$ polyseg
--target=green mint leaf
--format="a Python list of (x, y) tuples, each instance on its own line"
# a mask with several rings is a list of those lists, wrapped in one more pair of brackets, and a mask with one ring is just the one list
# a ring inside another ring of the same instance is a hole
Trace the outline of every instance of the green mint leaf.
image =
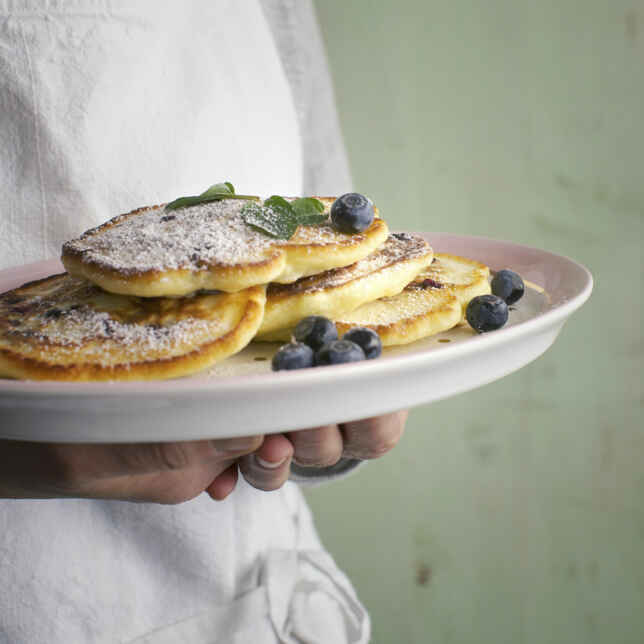
[(198, 196), (190, 196), (186, 197), (181, 197), (165, 205), (165, 210), (173, 210), (198, 204), (202, 202), (202, 199)]
[(298, 217), (297, 221), (299, 225), (305, 225), (305, 226), (321, 224), (327, 222), (328, 222), (328, 216), (325, 214), (311, 214), (307, 215)]
[(317, 199), (312, 197), (305, 197), (301, 198), (298, 198), (291, 202), (291, 205), (297, 213), (323, 213), (325, 209), (324, 203)]
[[(277, 199), (272, 201), (268, 200), (262, 205), (255, 203), (250, 203), (244, 206), (241, 212), (241, 215), (245, 223), (251, 227), (272, 237), (287, 240), (291, 238), (297, 228), (297, 221), (287, 202), (278, 196)], [(279, 200), (283, 201), (287, 205), (286, 209)]]
[(328, 220), (327, 214), (322, 214), (325, 208), (323, 203), (313, 198), (301, 198), (290, 202), (278, 195), (273, 195), (264, 201), (263, 205), (256, 203), (245, 206), (242, 211), (242, 216), (246, 224), (272, 237), (287, 240), (291, 238), (299, 225), (309, 225), (321, 223)]
[(294, 216), (294, 212), (292, 207), (290, 203), (285, 199), (277, 195), (273, 195), (264, 201), (264, 206), (273, 209), (273, 210), (282, 214), (285, 216)]
[(310, 197), (299, 198), (290, 203), (291, 207), (295, 212), (298, 224), (303, 225), (312, 225), (322, 223), (328, 220), (328, 215), (324, 213), (325, 207), (323, 203), (317, 199)]
[(212, 185), (205, 191), (198, 196), (202, 197), (206, 197), (224, 195), (229, 197), (235, 194), (234, 186), (229, 182), (225, 182)]
[(182, 208), (225, 199), (258, 200), (258, 197), (247, 195), (236, 195), (233, 186), (230, 182), (223, 182), (211, 186), (205, 191), (199, 195), (183, 197), (181, 197), (169, 203), (165, 206), (165, 210), (174, 210)]

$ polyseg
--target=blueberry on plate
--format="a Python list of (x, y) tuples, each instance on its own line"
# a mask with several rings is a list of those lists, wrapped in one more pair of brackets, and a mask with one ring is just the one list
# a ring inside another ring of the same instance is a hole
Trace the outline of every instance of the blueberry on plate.
[(362, 348), (365, 354), (366, 359), (373, 359), (378, 357), (382, 351), (382, 343), (377, 332), (370, 328), (366, 327), (353, 327), (343, 335), (342, 339), (354, 342)]
[(343, 339), (332, 341), (324, 345), (320, 350), (315, 353), (314, 362), (316, 366), (322, 366), (361, 361), (365, 359), (365, 354), (362, 348), (357, 344), (348, 340)]
[(319, 349), (323, 345), (334, 340), (338, 339), (338, 333), (335, 324), (330, 320), (322, 316), (307, 316), (299, 321), (294, 330), (295, 341), (307, 344), (315, 351)]
[(523, 296), (525, 289), (524, 283), (520, 275), (508, 269), (504, 269), (497, 272), (493, 278), (491, 284), (492, 293), (502, 298), (509, 306), (517, 301)]
[(272, 359), (272, 371), (300, 369), (313, 366), (314, 358), (313, 350), (307, 345), (303, 343), (291, 343), (281, 346), (274, 355)]
[(469, 303), (466, 309), (466, 318), (471, 327), (480, 333), (495, 330), (502, 327), (508, 321), (508, 306), (502, 298), (496, 295), (486, 295), (475, 296)]
[(331, 207), (330, 214), (333, 225), (340, 231), (346, 233), (358, 233), (364, 231), (370, 226), (374, 219), (374, 205), (368, 198), (358, 193), (347, 193), (335, 200)]

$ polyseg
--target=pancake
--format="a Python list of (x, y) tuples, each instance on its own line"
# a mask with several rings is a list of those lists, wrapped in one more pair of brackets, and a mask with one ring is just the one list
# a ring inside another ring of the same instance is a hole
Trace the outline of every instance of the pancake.
[(377, 300), (364, 305), (356, 310), (334, 320), (340, 337), (354, 326), (369, 327), (378, 333), (384, 347), (411, 343), (422, 338), (450, 329), (457, 325), (462, 320), (462, 308), (458, 299), (448, 291), (420, 282), (413, 282), (398, 295)]
[(464, 320), (464, 311), (472, 297), (490, 292), (488, 267), (476, 261), (448, 254), (436, 253), (432, 264), (426, 268), (398, 295), (381, 299), (365, 304), (352, 312), (335, 318), (338, 333), (342, 335), (353, 326), (369, 326), (378, 333), (384, 346), (407, 344), (452, 328)]
[(465, 310), (470, 300), (475, 296), (492, 293), (489, 281), (490, 272), (489, 267), (475, 260), (445, 253), (436, 253), (432, 264), (420, 273), (416, 280), (432, 280), (440, 284), (458, 299), (461, 304), (463, 313), (461, 321), (465, 321)]
[(256, 340), (289, 340), (292, 329), (301, 318), (311, 315), (321, 315), (332, 319), (342, 314), (353, 310), (365, 303), (379, 298), (397, 294), (425, 268), (432, 264), (433, 250), (422, 237), (403, 233), (390, 235), (383, 245), (367, 257), (349, 266), (335, 269), (300, 279), (289, 285), (269, 284), (264, 317), (257, 336)]
[[(236, 292), (249, 287), (270, 282), (291, 283), (302, 277), (356, 262), (368, 255), (386, 240), (388, 232), (386, 223), (377, 217), (363, 233), (349, 234), (338, 232), (328, 218), (325, 223), (299, 227), (289, 240), (276, 239), (256, 230), (244, 222), (240, 213), (247, 201), (231, 199), (224, 200), (168, 211), (162, 206), (145, 207), (117, 217), (96, 228), (88, 230), (79, 238), (66, 242), (63, 247), (62, 260), (69, 274), (91, 281), (109, 292), (143, 297), (180, 296), (202, 289)], [(328, 213), (335, 198), (320, 198)]]
[(110, 294), (86, 281), (62, 273), (26, 284), (0, 296), (0, 377), (46, 380), (86, 381), (93, 380), (153, 380), (185, 376), (202, 370), (242, 349), (256, 333), (262, 318), (265, 300), (265, 287), (256, 286), (234, 293), (203, 293), (183, 298), (139, 298)]

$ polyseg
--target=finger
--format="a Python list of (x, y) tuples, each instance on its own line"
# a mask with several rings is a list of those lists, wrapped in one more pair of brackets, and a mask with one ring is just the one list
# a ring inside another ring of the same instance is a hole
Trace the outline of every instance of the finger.
[(340, 428), (344, 437), (344, 456), (349, 458), (368, 459), (375, 459), (390, 451), (398, 442), (403, 434), (408, 411), (400, 411), (380, 416), (342, 424)]
[(328, 425), (321, 427), (296, 431), (288, 433), (288, 437), (294, 448), (293, 460), (300, 465), (322, 467), (333, 465), (339, 461), (343, 452), (343, 437), (337, 425)]
[(198, 464), (188, 468), (162, 471), (136, 475), (129, 475), (91, 480), (73, 489), (58, 490), (54, 496), (66, 496), (88, 498), (112, 499), (169, 504), (181, 503), (192, 499), (208, 489), (220, 476), (225, 475), (221, 483), (215, 486), (215, 492), (224, 495), (232, 489), (229, 471), (236, 461), (230, 459), (223, 461), (214, 461)]
[(239, 462), (240, 471), (248, 483), (254, 487), (267, 491), (278, 489), (288, 478), (290, 470), (290, 463), (293, 453), (293, 444), (282, 434), (267, 435), (262, 445), (255, 453), (242, 457)]
[(202, 463), (213, 461), (221, 461), (251, 453), (258, 449), (264, 439), (261, 435), (240, 438), (196, 441), (137, 444), (125, 446), (121, 445), (112, 446), (116, 464), (120, 462), (129, 474), (132, 470), (138, 473), (146, 471), (158, 471), (184, 469)]
[(50, 469), (50, 474), (57, 480), (72, 485), (76, 482), (81, 482), (101, 478), (187, 469), (203, 463), (226, 461), (255, 451), (262, 444), (263, 436), (253, 436), (231, 439), (171, 442), (93, 445), (95, 444), (49, 445), (48, 451), (41, 460), (46, 463)]
[(234, 463), (220, 475), (216, 477), (206, 489), (206, 491), (213, 500), (220, 501), (225, 499), (235, 488), (238, 478), (238, 467), (237, 463)]

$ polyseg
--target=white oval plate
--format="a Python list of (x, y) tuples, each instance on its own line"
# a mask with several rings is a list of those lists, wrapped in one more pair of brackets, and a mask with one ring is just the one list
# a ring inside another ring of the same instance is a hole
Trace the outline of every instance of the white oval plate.
[[(442, 233), (422, 233), (435, 250), (469, 257), (487, 264), (493, 270), (510, 267), (534, 285), (512, 308), (508, 324), (500, 330), (476, 336), (468, 327), (461, 327), (405, 346), (386, 349), (378, 359), (364, 362), (275, 373), (270, 371), (270, 358), (278, 345), (265, 343), (254, 344), (208, 371), (192, 377), (166, 381), (118, 383), (77, 383), (0, 380), (0, 437), (39, 441), (82, 442), (124, 442), (190, 440), (278, 432), (365, 418), (442, 399), (494, 381), (522, 367), (542, 354), (554, 341), (567, 318), (586, 301), (592, 291), (592, 277), (586, 268), (567, 258), (533, 248), (502, 241)], [(56, 259), (0, 272), (0, 292), (62, 270)]]

